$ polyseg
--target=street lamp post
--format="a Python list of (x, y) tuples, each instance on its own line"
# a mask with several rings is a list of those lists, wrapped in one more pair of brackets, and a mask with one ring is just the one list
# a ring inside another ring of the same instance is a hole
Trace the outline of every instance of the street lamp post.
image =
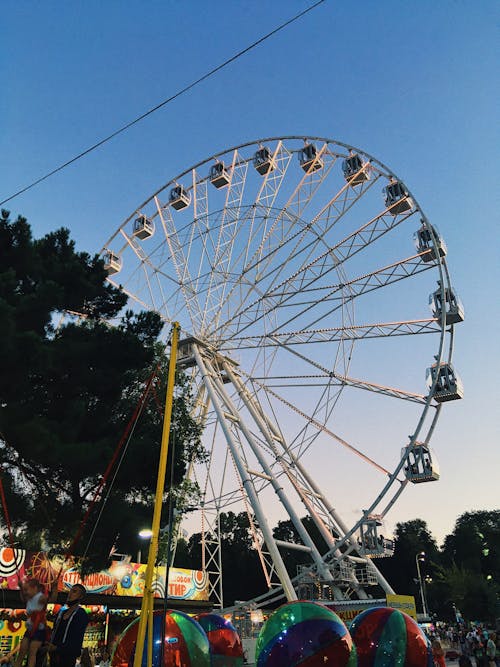
[(420, 552), (415, 555), (416, 566), (419, 584), (420, 593), (422, 606), (422, 610), (425, 617), (428, 617), (428, 612), (425, 598), (423, 581), (422, 580), (420, 566), (420, 562), (425, 561), (425, 552)]
[[(150, 529), (143, 529), (138, 532), (138, 537), (144, 540), (150, 539), (152, 536), (152, 530)], [(140, 565), (141, 564), (142, 558), (142, 549), (139, 549), (137, 555), (137, 561)]]

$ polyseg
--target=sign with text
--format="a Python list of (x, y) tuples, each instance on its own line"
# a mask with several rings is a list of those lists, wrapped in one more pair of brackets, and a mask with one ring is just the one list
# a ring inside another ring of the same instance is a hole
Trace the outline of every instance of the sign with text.
[[(22, 550), (3, 548), (0, 552), (0, 588), (15, 590), (19, 588), (19, 579), (36, 578), (48, 589), (59, 575), (59, 591), (70, 590), (76, 583), (82, 583), (89, 593), (111, 595), (139, 597), (143, 594), (146, 570), (146, 564), (141, 564), (123, 561), (112, 561), (108, 569), (89, 574), (82, 579), (75, 563), (71, 561), (65, 563), (62, 556), (50, 557), (44, 552), (31, 553)], [(208, 576), (206, 572), (172, 567), (169, 571), (168, 584), (168, 597), (175, 599), (190, 600), (208, 600)], [(153, 586), (155, 597), (164, 597), (166, 586), (166, 566), (159, 566), (154, 569)]]
[(364, 611), (370, 608), (380, 606), (385, 606), (385, 600), (358, 600), (354, 601), (337, 601), (327, 604), (326, 606), (333, 611), (349, 626), (356, 617)]
[(415, 600), (413, 596), (403, 595), (393, 595), (387, 594), (386, 598), (387, 606), (402, 611), (408, 615), (415, 620), (417, 620), (416, 608), (415, 604)]

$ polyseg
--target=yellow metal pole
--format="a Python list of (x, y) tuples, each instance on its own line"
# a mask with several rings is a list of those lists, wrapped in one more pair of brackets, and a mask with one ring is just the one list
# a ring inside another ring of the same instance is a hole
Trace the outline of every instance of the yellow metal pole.
[[(175, 321), (172, 326), (171, 347), (166, 394), (164, 418), (155, 499), (152, 527), (152, 534), (150, 542), (143, 595), (133, 667), (141, 667), (147, 626), (151, 623), (151, 635), (153, 622), (153, 597), (152, 582), (158, 549), (159, 533), (165, 483), (167, 461), (175, 379), (175, 374), (180, 325)], [(152, 667), (148, 656), (148, 667)], [(168, 581), (164, 585), (168, 587)]]
[(148, 621), (147, 644), (147, 667), (152, 667), (153, 651), (153, 643), (154, 621), (154, 599), (151, 594), (149, 597), (149, 608), (147, 614)]

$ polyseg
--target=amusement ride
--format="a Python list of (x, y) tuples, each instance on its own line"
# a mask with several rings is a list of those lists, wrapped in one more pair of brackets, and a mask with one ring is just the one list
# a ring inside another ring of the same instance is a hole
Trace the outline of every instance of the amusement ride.
[[(141, 308), (158, 312), (168, 328), (180, 324), (176, 366), (191, 377), (196, 399), (196, 417), (203, 423), (207, 462), (190, 464), (188, 475), (201, 491), (201, 506), (190, 514), (190, 522), (198, 520), (202, 539), (202, 566), (209, 576), (211, 601), (223, 609), (220, 514), (229, 511), (247, 511), (253, 541), (267, 582), (267, 590), (247, 604), (257, 607), (300, 598), (367, 599), (376, 584), (389, 594), (394, 592), (373, 561), (393, 554), (394, 542), (387, 534), (384, 519), (408, 486), (439, 480), (439, 465), (430, 443), (444, 402), (463, 398), (463, 386), (452, 365), (455, 325), (464, 320), (463, 308), (451, 282), (446, 259), (447, 247), (436, 226), (430, 223), (408, 186), (382, 162), (360, 149), (326, 138), (294, 136), (262, 139), (222, 151), (180, 173), (139, 205), (106, 242), (102, 252), (110, 283), (121, 288)], [(297, 572), (288, 572), (283, 555), (288, 549), (307, 554), (307, 563)], [(280, 540), (273, 535), (271, 523), (281, 519), (291, 522), (296, 539)], [(327, 547), (321, 553), (307, 526), (312, 526)]]

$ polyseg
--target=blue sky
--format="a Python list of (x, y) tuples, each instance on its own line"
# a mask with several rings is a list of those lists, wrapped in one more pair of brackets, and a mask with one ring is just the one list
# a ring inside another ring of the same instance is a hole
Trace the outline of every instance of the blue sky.
[[(410, 489), (389, 516), (392, 522), (422, 517), (439, 539), (452, 529), (455, 518), (466, 510), (498, 507), (498, 302), (498, 107), (498, 3), (489, 0), (404, 3), (392, 1), (346, 3), (329, 1), (192, 91), (99, 150), (7, 205), (12, 212), (27, 216), (37, 236), (64, 224), (81, 247), (96, 252), (120, 223), (153, 191), (184, 169), (219, 150), (259, 137), (304, 134), (335, 138), (366, 150), (391, 167), (411, 188), (430, 220), (440, 228), (449, 248), (449, 264), (454, 283), (466, 307), (467, 321), (457, 329), (455, 364), (465, 383), (466, 399), (445, 406), (433, 443), (440, 457), (442, 481)], [(0, 199), (5, 197), (146, 110), (307, 6), (298, 1), (208, 3), (204, 2), (12, 2), (2, 3), (3, 55), (0, 65), (3, 93), (0, 108)], [(352, 494), (363, 481), (362, 472), (353, 467)]]

